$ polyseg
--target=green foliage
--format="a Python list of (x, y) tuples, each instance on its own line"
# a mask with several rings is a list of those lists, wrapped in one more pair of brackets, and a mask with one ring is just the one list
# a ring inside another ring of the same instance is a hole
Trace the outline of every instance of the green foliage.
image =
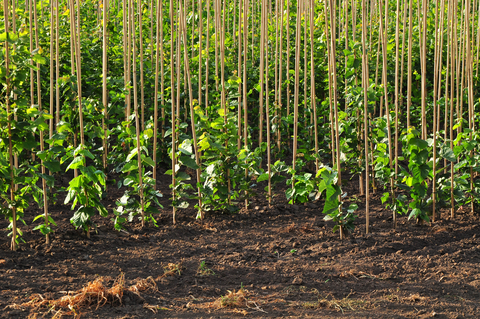
[(338, 172), (327, 166), (325, 166), (318, 170), (317, 177), (322, 179), (320, 179), (318, 191), (320, 195), (325, 191), (326, 193), (325, 204), (322, 212), (327, 215), (323, 218), (328, 221), (332, 220), (335, 224), (333, 231), (341, 229), (343, 234), (348, 235), (348, 233), (353, 231), (355, 227), (354, 222), (357, 216), (353, 213), (358, 209), (358, 205), (354, 203), (350, 205), (347, 209), (343, 209), (343, 202), (341, 202), (339, 198), (342, 193), (341, 189), (337, 182)]
[(401, 182), (396, 186), (408, 192), (411, 200), (407, 207), (406, 196), (399, 195), (396, 200), (393, 209), (401, 213), (408, 213), (410, 208), (409, 219), (414, 218), (419, 222), (420, 220), (429, 222), (430, 207), (432, 200), (428, 193), (428, 181), (433, 178), (432, 160), (430, 157), (430, 149), (432, 144), (432, 140), (425, 141), (419, 138), (420, 132), (411, 127), (402, 138), (403, 146), (403, 155), (409, 160), (407, 168), (401, 165), (399, 175)]
[[(148, 124), (145, 131), (141, 132), (140, 137), (140, 146), (142, 165), (142, 185), (140, 185), (138, 158), (138, 150), (135, 130), (131, 128), (131, 121), (122, 122), (123, 128), (122, 138), (125, 145), (133, 142), (133, 146), (130, 152), (124, 157), (123, 162), (117, 164), (117, 168), (122, 174), (122, 179), (118, 183), (118, 187), (127, 187), (122, 197), (115, 202), (117, 206), (113, 211), (115, 218), (112, 218), (115, 229), (120, 230), (124, 228), (124, 223), (128, 222), (132, 222), (135, 216), (141, 214), (143, 201), (143, 210), (146, 222), (151, 221), (154, 226), (158, 226), (154, 215), (159, 213), (157, 208), (163, 208), (158, 199), (164, 196), (159, 191), (155, 190), (155, 180), (151, 177), (152, 171), (146, 171), (146, 167), (154, 167), (154, 162), (149, 156), (147, 145), (153, 134), (153, 131)], [(120, 153), (126, 154), (125, 151)]]
[(72, 147), (68, 148), (66, 154), (62, 159), (63, 161), (72, 160), (67, 167), (67, 171), (77, 169), (82, 173), (70, 181), (67, 190), (68, 192), (64, 202), (66, 204), (72, 202), (71, 210), (75, 210), (73, 217), (70, 220), (75, 228), (81, 228), (89, 234), (90, 228), (94, 225), (91, 219), (97, 211), (102, 217), (106, 217), (108, 213), (101, 200), (105, 185), (105, 174), (101, 171), (96, 169), (92, 166), (86, 166), (86, 158), (93, 159), (93, 155), (82, 144), (75, 149)]
[(286, 181), (287, 185), (292, 185), (292, 188), (287, 188), (285, 195), (290, 204), (297, 203), (304, 203), (315, 197), (316, 193), (315, 191), (317, 182), (312, 173), (298, 173), (306, 164), (299, 158), (296, 163), (296, 168), (294, 169), (292, 167), (288, 169), (288, 173), (292, 177)]

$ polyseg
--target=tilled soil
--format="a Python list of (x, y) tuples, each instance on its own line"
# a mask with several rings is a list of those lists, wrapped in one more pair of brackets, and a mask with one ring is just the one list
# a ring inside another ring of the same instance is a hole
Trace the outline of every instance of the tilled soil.
[[(397, 229), (393, 230), (391, 212), (383, 208), (377, 195), (373, 195), (370, 217), (370, 234), (365, 234), (365, 211), (360, 206), (355, 232), (342, 241), (336, 233), (332, 233), (332, 223), (323, 221), (323, 201), (299, 205), (288, 205), (282, 190), (269, 207), (264, 197), (253, 200), (249, 209), (242, 208), (237, 214), (208, 214), (203, 224), (196, 220), (194, 209), (179, 210), (176, 225), (172, 224), (171, 210), (168, 206), (168, 179), (158, 184), (165, 194), (164, 208), (158, 219), (159, 228), (151, 226), (141, 229), (138, 222), (129, 225), (128, 233), (114, 231), (111, 219), (95, 217), (98, 228), (89, 239), (70, 225), (70, 206), (58, 205), (50, 208), (57, 225), (50, 247), (44, 244), (44, 239), (31, 225), (22, 227), (25, 242), (16, 253), (9, 250), (9, 239), (4, 231), (0, 244), (0, 318), (50, 318), (55, 317), (72, 318), (76, 315), (82, 318), (214, 318), (222, 317), (329, 318), (337, 317), (370, 318), (480, 318), (480, 230), (478, 214), (460, 210), (452, 221), (445, 210), (441, 219), (432, 225), (417, 225), (403, 216), (399, 216)], [(94, 302), (87, 306), (72, 309), (55, 307), (49, 309), (47, 301), (41, 308), (26, 305), (33, 297), (56, 301), (72, 291), (77, 291), (99, 278), (103, 278), (103, 283), (108, 289), (122, 273), (125, 277), (125, 287), (131, 286), (143, 279), (153, 278), (157, 289), (138, 292), (125, 291), (121, 299)], [(110, 211), (121, 193), (117, 190), (111, 190), (104, 203)], [(33, 207), (24, 214), (28, 224), (42, 211)], [(8, 224), (3, 220), (0, 226), (4, 230)], [(364, 197), (356, 196), (357, 200), (362, 204)], [(237, 299), (231, 298), (234, 292)]]

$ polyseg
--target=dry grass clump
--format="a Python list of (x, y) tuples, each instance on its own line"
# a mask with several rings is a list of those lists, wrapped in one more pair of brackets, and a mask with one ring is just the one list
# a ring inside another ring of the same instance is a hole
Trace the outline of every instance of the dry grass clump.
[(302, 307), (309, 308), (325, 308), (332, 309), (343, 312), (348, 311), (353, 311), (371, 309), (375, 308), (375, 304), (367, 300), (357, 299), (350, 299), (350, 295), (342, 299), (337, 299), (333, 297), (328, 299), (328, 296), (321, 298), (314, 302), (305, 302)]
[(243, 308), (247, 307), (247, 302), (248, 304), (247, 297), (248, 291), (243, 288), (242, 288), (237, 291), (233, 290), (233, 292), (228, 290), (228, 294), (224, 296), (222, 296), (215, 301), (213, 305), (217, 308), (223, 308), (227, 307), (236, 308)]
[[(38, 310), (44, 307), (50, 308), (47, 313), (51, 312), (55, 313), (52, 318), (60, 318), (64, 315), (74, 316), (74, 318), (80, 318), (80, 310), (83, 309), (93, 307), (96, 309), (103, 306), (107, 303), (113, 304), (122, 304), (123, 295), (125, 291), (130, 291), (140, 297), (139, 293), (144, 291), (157, 290), (156, 284), (152, 277), (140, 280), (136, 284), (126, 288), (125, 285), (125, 277), (122, 272), (115, 281), (111, 288), (105, 287), (104, 282), (105, 278), (101, 276), (81, 289), (76, 291), (63, 292), (67, 294), (59, 299), (53, 300), (45, 299), (42, 295), (38, 294), (32, 295), (29, 302), (24, 303), (20, 305), (12, 305), (11, 308), (31, 308)], [(32, 314), (31, 318), (35, 318), (37, 314)]]
[(217, 309), (224, 308), (232, 308), (236, 312), (244, 314), (247, 314), (245, 308), (266, 313), (263, 309), (261, 309), (253, 298), (252, 293), (242, 287), (238, 291), (232, 290), (234, 291), (228, 291), (228, 294), (219, 298), (212, 303), (212, 306)]

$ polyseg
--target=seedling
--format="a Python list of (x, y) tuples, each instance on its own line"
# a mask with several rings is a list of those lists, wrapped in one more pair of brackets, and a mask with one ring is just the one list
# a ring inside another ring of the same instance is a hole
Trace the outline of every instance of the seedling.
[(199, 266), (197, 271), (197, 275), (202, 276), (216, 275), (215, 274), (215, 272), (211, 269), (206, 266), (206, 264), (205, 260), (202, 260)]

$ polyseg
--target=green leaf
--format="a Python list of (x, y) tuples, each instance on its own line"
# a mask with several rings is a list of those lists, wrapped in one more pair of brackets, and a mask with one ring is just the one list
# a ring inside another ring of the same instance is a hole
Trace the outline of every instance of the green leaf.
[(448, 160), (449, 161), (454, 162), (457, 160), (453, 150), (447, 146), (443, 146), (440, 150), (439, 155), (443, 158)]
[(82, 166), (84, 166), (84, 157), (82, 156), (78, 156), (73, 159), (73, 160), (69, 165), (66, 170), (67, 172), (70, 169), (77, 169)]
[(353, 203), (351, 204), (350, 204), (347, 210), (348, 213), (352, 213), (356, 211), (358, 209), (358, 205), (354, 203)]
[(125, 173), (138, 169), (138, 166), (137, 161), (132, 161), (134, 162), (130, 162), (126, 163), (122, 169), (122, 172)]
[(47, 61), (45, 57), (44, 57), (39, 54), (35, 54), (32, 58), (33, 61), (40, 64), (46, 64)]
[(125, 186), (128, 186), (136, 181), (131, 177), (129, 176), (130, 177), (126, 177), (123, 182), (124, 187)]
[(70, 187), (76, 188), (80, 188), (83, 185), (84, 181), (84, 176), (82, 175), (80, 175), (70, 181), (69, 183)]
[(288, 188), (285, 193), (287, 200), (291, 198), (292, 198), (292, 197), (295, 193), (295, 189), (291, 188)]
[(419, 218), (422, 213), (422, 211), (420, 209), (416, 208), (414, 208), (409, 215), (408, 220), (409, 220), (414, 217), (417, 218)]
[(27, 139), (23, 142), (22, 147), (27, 150), (31, 150), (36, 148), (38, 144), (35, 140), (35, 138), (31, 135), (27, 135), (26, 138)]
[(191, 179), (190, 175), (189, 175), (185, 172), (178, 172), (176, 176), (175, 177), (177, 181), (191, 180), (189, 179)]
[(152, 167), (156, 166), (155, 165), (155, 162), (151, 158), (147, 156), (143, 156), (143, 153), (142, 155), (142, 163), (144, 163), (151, 166)]
[(83, 149), (78, 153), (80, 154), (90, 158), (90, 159), (94, 160), (95, 158), (92, 153), (88, 150), (87, 149)]
[(44, 161), (43, 163), (46, 168), (51, 172), (53, 173), (58, 172), (61, 170), (60, 163), (57, 161)]
[(179, 145), (179, 151), (188, 156), (192, 155), (193, 153), (193, 149), (191, 141), (188, 139), (184, 141)]
[(410, 145), (414, 145), (418, 147), (421, 150), (425, 149), (428, 145), (427, 141), (417, 138), (411, 138), (409, 142)]
[(261, 174), (257, 179), (257, 182), (261, 182), (269, 179), (269, 174), (267, 173), (263, 173), (265, 174)]
[(189, 156), (180, 156), (180, 160), (182, 164), (190, 168), (195, 170), (199, 168), (199, 167), (196, 163), (195, 159), (194, 159)]
[(139, 149), (136, 148), (132, 149), (128, 156), (127, 155), (126, 162), (130, 162), (132, 158), (136, 155), (137, 155), (138, 150)]

